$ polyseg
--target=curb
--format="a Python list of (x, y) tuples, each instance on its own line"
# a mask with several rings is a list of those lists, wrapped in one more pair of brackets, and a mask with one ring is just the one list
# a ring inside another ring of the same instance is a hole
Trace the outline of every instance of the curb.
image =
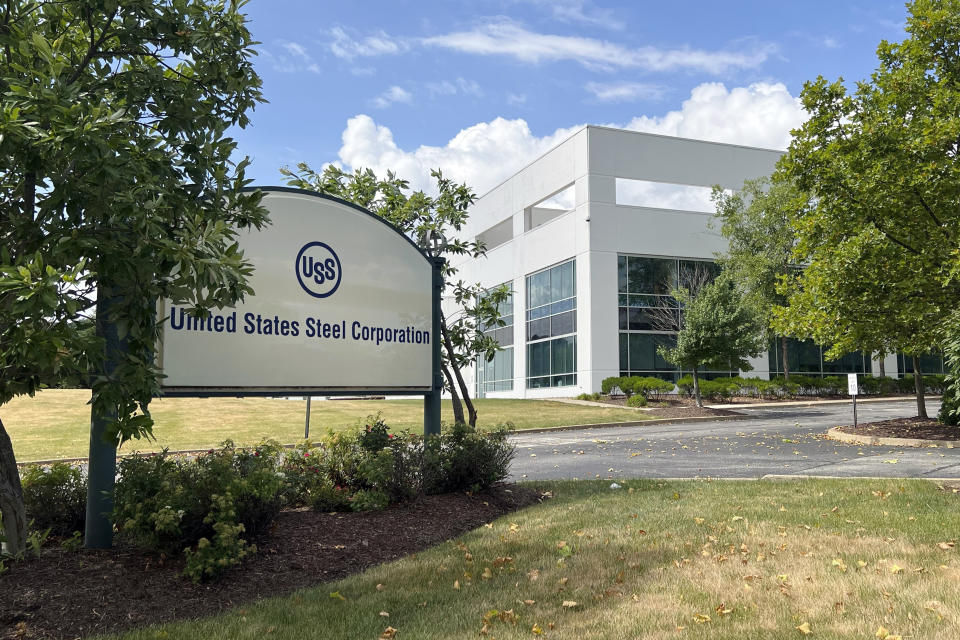
[(744, 414), (743, 415), (711, 416), (655, 419), (636, 421), (574, 425), (528, 429), (514, 431), (509, 435), (514, 436), (532, 433), (546, 433), (560, 431), (597, 429), (640, 426), (670, 424), (679, 424), (703, 422), (757, 419), (762, 416), (751, 416)]
[(907, 438), (881, 437), (847, 433), (842, 431), (840, 427), (831, 427), (826, 434), (828, 438), (846, 443), (879, 446), (920, 447), (938, 448), (942, 446), (949, 449), (957, 448), (959, 441)]
[[(772, 408), (779, 407), (793, 407), (812, 406), (828, 404), (851, 404), (851, 398), (844, 399), (818, 400), (813, 400), (743, 404), (724, 404), (704, 405), (709, 408), (720, 409)], [(868, 398), (862, 398), (858, 396), (858, 404), (869, 403), (900, 402), (911, 401), (915, 401), (915, 396), (903, 396)], [(939, 395), (928, 395), (924, 398), (931, 400), (939, 400), (943, 397)]]

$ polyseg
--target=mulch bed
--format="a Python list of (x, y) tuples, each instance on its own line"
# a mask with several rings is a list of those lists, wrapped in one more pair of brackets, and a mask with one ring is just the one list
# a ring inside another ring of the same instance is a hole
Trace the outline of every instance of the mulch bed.
[[(652, 409), (648, 412), (642, 412), (642, 417), (669, 418), (701, 417), (739, 415), (736, 411), (724, 409), (713, 409), (705, 407), (697, 407), (694, 400), (689, 398), (670, 398), (659, 401), (650, 401), (647, 408)], [(626, 399), (605, 399), (600, 402), (617, 406), (626, 406)]]
[(508, 513), (540, 501), (540, 496), (534, 490), (507, 484), (480, 495), (454, 494), (424, 497), (413, 503), (394, 506), (384, 511), (355, 513), (319, 513), (305, 509), (281, 512), (269, 537), (258, 542), (258, 552), (214, 583), (195, 585), (181, 575), (183, 559), (164, 561), (119, 543), (115, 550), (67, 552), (54, 545), (44, 549), (41, 557), (14, 564), (0, 578), (0, 638), (21, 640), (37, 638), (75, 638), (164, 622), (208, 616), (228, 608), (333, 580), (427, 548), (457, 536)]
[(943, 425), (934, 419), (928, 418), (910, 417), (912, 418), (901, 418), (869, 423), (858, 424), (855, 429), (851, 424), (837, 428), (842, 432), (852, 434), (877, 437), (924, 439), (942, 441), (955, 441), (960, 440), (960, 427)]

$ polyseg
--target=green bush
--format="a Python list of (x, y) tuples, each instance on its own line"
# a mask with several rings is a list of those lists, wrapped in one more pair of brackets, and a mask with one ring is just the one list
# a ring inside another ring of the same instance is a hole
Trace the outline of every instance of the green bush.
[(614, 387), (620, 387), (622, 391), (627, 394), (627, 390), (624, 387), (624, 378), (618, 377), (609, 377), (602, 380), (601, 385), (601, 390), (604, 395), (608, 395)]
[(631, 377), (629, 386), (632, 394), (637, 394), (642, 396), (646, 399), (660, 400), (662, 395), (672, 392), (674, 388), (674, 383), (657, 378), (651, 377)]
[(638, 408), (647, 406), (647, 399), (644, 395), (636, 394), (628, 398), (627, 403), (628, 406)]
[(944, 425), (955, 426), (960, 425), (960, 396), (954, 385), (949, 385), (944, 389), (941, 403), (941, 407), (937, 417), (938, 421)]
[(509, 471), (509, 465), (515, 454), (515, 449), (506, 439), (512, 424), (502, 425), (492, 432), (480, 433), (466, 425), (458, 424), (438, 436), (427, 439), (424, 452), (423, 477), (423, 490), (429, 494), (463, 491), (478, 491), (486, 489), (506, 478)]
[(212, 450), (192, 460), (170, 458), (165, 451), (158, 455), (136, 455), (119, 461), (116, 487), (114, 520), (121, 534), (136, 544), (157, 552), (173, 554), (195, 547), (188, 557), (187, 574), (195, 580), (213, 576), (221, 569), (228, 568), (253, 549), (246, 540), (262, 535), (278, 513), (282, 503), (284, 476), (278, 471), (282, 448), (275, 442), (262, 443), (250, 450), (237, 449), (229, 440), (220, 449)]
[(601, 398), (601, 393), (581, 393), (575, 398), (579, 400), (595, 401), (599, 401)]
[(860, 389), (867, 394), (875, 395), (892, 394), (898, 392), (898, 381), (894, 378), (883, 376), (879, 376), (865, 375), (860, 378)]
[(359, 445), (369, 452), (378, 452), (389, 445), (394, 436), (389, 433), (389, 428), (379, 414), (368, 418), (368, 422), (358, 436), (357, 441)]
[(36, 531), (48, 531), (51, 536), (66, 537), (84, 528), (87, 485), (83, 474), (80, 469), (65, 463), (56, 463), (46, 468), (36, 465), (31, 465), (22, 470), (21, 477), (24, 505), (28, 521)]

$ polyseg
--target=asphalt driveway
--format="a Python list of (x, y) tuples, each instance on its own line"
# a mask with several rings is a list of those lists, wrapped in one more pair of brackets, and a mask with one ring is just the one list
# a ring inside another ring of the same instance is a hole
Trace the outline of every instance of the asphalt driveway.
[[(744, 419), (516, 434), (511, 440), (517, 445), (511, 480), (579, 478), (760, 478), (768, 476), (897, 477), (960, 479), (960, 450), (943, 443), (935, 447), (909, 448), (847, 444), (824, 438), (828, 428), (853, 422), (850, 404), (823, 404), (814, 406), (743, 409)], [(864, 422), (917, 415), (915, 400), (859, 403), (858, 420)], [(927, 401), (928, 415), (936, 415), (940, 402)]]

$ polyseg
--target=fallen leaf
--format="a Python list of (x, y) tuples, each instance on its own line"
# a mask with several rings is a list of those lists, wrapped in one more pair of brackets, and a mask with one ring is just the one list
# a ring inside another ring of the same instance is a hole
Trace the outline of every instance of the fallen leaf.
[(330, 592), (330, 598), (345, 601), (347, 600), (343, 595), (338, 592), (340, 591)]
[(900, 574), (904, 572), (903, 568), (895, 564), (890, 566), (890, 573), (896, 574)]
[(579, 604), (575, 601), (566, 600), (562, 602), (562, 607), (565, 608), (573, 608), (577, 606)]
[(460, 590), (460, 584), (458, 580), (455, 580), (453, 587), (456, 590)]
[(384, 586), (383, 584), (378, 583), (376, 586), (376, 590), (379, 591), (383, 591), (385, 587)]
[(884, 463), (891, 464), (896, 464), (900, 461), (898, 459), (894, 458), (892, 459), (888, 459), (883, 461)]
[(536, 624), (532, 626), (531, 632), (535, 635), (542, 635), (543, 633), (543, 628)]
[(389, 617), (389, 613), (385, 611), (382, 611), (378, 614), (382, 617)]
[(938, 547), (943, 550), (948, 551), (954, 548), (955, 544), (955, 543), (951, 541), (949, 542), (942, 542), (938, 543)]
[(397, 629), (389, 626), (381, 633), (380, 638), (383, 640), (389, 640), (394, 638), (397, 633)]
[(697, 613), (693, 617), (694, 621), (698, 623), (704, 623), (712, 621), (709, 615)]
[(800, 631), (804, 635), (808, 635), (812, 633), (809, 623), (805, 621), (800, 625), (795, 628)]

